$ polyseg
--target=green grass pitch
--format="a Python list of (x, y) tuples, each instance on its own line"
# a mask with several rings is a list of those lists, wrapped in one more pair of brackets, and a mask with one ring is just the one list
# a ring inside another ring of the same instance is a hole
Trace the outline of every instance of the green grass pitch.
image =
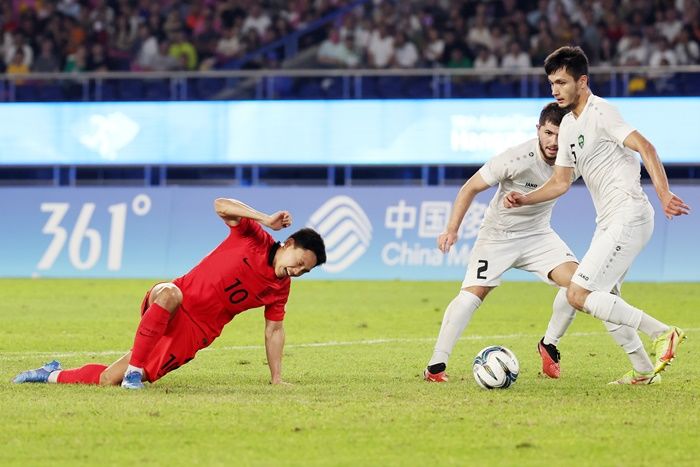
[[(630, 302), (665, 321), (686, 328), (689, 337), (658, 386), (620, 387), (606, 385), (629, 369), (628, 360), (596, 319), (580, 313), (560, 345), (562, 353), (562, 379), (553, 381), (539, 376), (540, 362), (535, 347), (547, 324), (555, 290), (540, 283), (507, 283), (492, 293), (476, 314), (450, 358), (448, 385), (423, 383), (420, 374), (430, 356), (444, 308), (459, 288), (458, 282), (330, 282), (300, 281), (294, 285), (285, 323), (287, 334), (283, 374), (292, 387), (270, 387), (263, 343), (263, 317), (259, 310), (248, 311), (231, 322), (220, 338), (193, 361), (142, 391), (70, 385), (13, 385), (9, 381), (17, 372), (39, 366), (55, 357), (68, 369), (88, 362), (111, 363), (131, 346), (142, 296), (153, 281), (121, 280), (1, 280), (0, 323), (0, 466), (13, 465), (319, 465), (696, 465), (700, 426), (700, 368), (695, 357), (700, 349), (700, 284), (627, 284), (622, 292)], [(478, 350), (490, 344), (506, 345), (518, 355), (522, 374), (510, 389), (489, 391), (478, 388), (471, 375), (471, 361)]]

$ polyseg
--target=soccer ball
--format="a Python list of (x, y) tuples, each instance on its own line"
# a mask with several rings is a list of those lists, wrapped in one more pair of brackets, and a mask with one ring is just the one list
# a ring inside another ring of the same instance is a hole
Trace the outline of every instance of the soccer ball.
[(473, 365), (473, 374), (476, 381), (481, 387), (486, 389), (507, 388), (516, 381), (519, 373), (519, 363), (514, 353), (510, 350), (501, 346), (488, 346), (480, 351), (475, 357)]

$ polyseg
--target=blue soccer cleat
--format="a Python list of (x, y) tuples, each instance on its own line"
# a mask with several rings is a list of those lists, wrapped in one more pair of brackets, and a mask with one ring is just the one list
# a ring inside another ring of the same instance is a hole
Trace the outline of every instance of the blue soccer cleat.
[(121, 388), (132, 389), (142, 389), (145, 387), (142, 381), (142, 374), (137, 371), (131, 371), (125, 375), (121, 384)]
[(53, 372), (62, 369), (60, 363), (55, 360), (45, 364), (42, 368), (40, 368), (26, 371), (19, 374), (13, 379), (13, 383), (17, 384), (26, 383), (47, 383), (49, 375)]

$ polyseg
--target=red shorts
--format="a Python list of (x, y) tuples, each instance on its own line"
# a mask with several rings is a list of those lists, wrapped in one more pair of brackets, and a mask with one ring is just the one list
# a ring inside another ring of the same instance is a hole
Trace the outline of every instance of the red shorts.
[[(144, 370), (146, 378), (149, 382), (154, 382), (193, 359), (197, 351), (209, 345), (208, 339), (202, 331), (190, 318), (184, 310), (178, 308), (172, 315), (164, 334), (157, 342), (147, 360)], [(142, 316), (148, 307), (149, 296), (152, 288), (146, 294), (142, 303), (141, 310)]]

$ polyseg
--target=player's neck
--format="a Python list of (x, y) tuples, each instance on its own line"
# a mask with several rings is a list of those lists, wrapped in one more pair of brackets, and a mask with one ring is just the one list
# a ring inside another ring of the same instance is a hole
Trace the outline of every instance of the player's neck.
[(576, 104), (572, 109), (572, 114), (573, 112), (574, 117), (578, 118), (585, 108), (587, 102), (592, 93), (589, 87), (585, 87), (587, 88), (580, 94)]

